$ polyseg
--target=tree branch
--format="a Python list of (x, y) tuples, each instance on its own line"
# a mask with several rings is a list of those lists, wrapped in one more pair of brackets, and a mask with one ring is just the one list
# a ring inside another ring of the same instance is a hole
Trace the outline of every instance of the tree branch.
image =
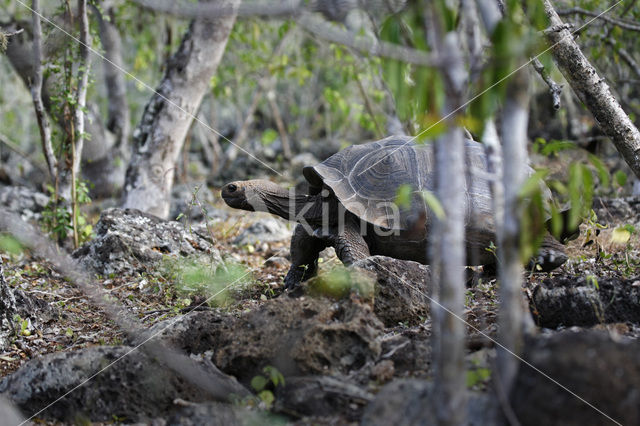
[(532, 64), (537, 73), (538, 73), (545, 83), (549, 86), (549, 90), (552, 96), (554, 110), (559, 110), (561, 103), (561, 97), (563, 85), (560, 85), (553, 81), (545, 69), (543, 65), (535, 56), (532, 60)]
[(606, 22), (617, 26), (621, 28), (633, 31), (640, 31), (640, 24), (634, 22), (613, 18), (601, 12), (597, 11), (591, 11), (583, 9), (579, 7), (572, 7), (574, 8), (558, 10), (556, 13), (560, 16), (574, 15), (575, 14), (584, 15), (598, 18)]
[(33, 43), (33, 59), (34, 63), (33, 76), (33, 80), (30, 89), (41, 138), (41, 141), (50, 176), (53, 180), (56, 176), (57, 160), (53, 151), (51, 140), (51, 129), (42, 98), (43, 79), (41, 61), (42, 63), (42, 33), (39, 12), (39, 0), (32, 0), (32, 7)]
[(604, 41), (613, 48), (617, 50), (617, 52), (620, 56), (637, 76), (640, 77), (640, 64), (638, 64), (627, 50), (623, 47), (617, 48), (617, 44), (613, 38), (609, 37)]
[[(306, 8), (300, 0), (286, 3), (272, 4), (264, 2), (241, 3), (237, 11), (238, 16), (294, 18), (302, 28), (318, 37), (328, 41), (344, 45), (373, 56), (384, 57), (422, 66), (437, 66), (432, 55), (424, 51), (381, 41), (376, 41), (360, 36), (353, 32), (313, 15), (313, 8)], [(199, 3), (190, 3), (182, 1), (173, 1), (129, 0), (142, 7), (156, 11), (186, 18), (213, 18), (233, 14), (234, 12), (231, 8), (215, 4)]]
[[(613, 95), (607, 85), (581, 51), (568, 30), (562, 29), (558, 31), (550, 31), (545, 34), (552, 47), (551, 52), (560, 70), (579, 98), (591, 112), (604, 133), (611, 138), (618, 151), (630, 167), (636, 176), (640, 177), (640, 133)], [(549, 0), (543, 0), (545, 11), (550, 20), (550, 27), (561, 27), (563, 23)]]

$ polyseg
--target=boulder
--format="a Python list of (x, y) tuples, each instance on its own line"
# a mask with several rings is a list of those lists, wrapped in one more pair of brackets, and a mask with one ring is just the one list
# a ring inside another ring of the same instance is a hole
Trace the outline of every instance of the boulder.
[(191, 401), (202, 401), (207, 395), (198, 388), (191, 386), (183, 379), (139, 350), (127, 346), (88, 348), (71, 352), (59, 352), (29, 361), (18, 370), (0, 381), (0, 395), (12, 402), (24, 412), (35, 414), (39, 417), (75, 423), (84, 418), (94, 422), (113, 421), (114, 417), (130, 422), (140, 421), (169, 414), (167, 410), (173, 409), (173, 400), (179, 398)]
[(157, 265), (165, 256), (178, 257), (194, 257), (203, 261), (213, 268), (222, 265), (222, 260), (219, 252), (214, 246), (210, 236), (197, 228), (186, 230), (179, 222), (167, 221), (135, 209), (114, 209), (103, 211), (95, 228), (96, 238), (75, 251), (72, 255), (96, 273), (106, 276), (113, 274), (129, 274), (147, 271)]
[(374, 309), (375, 314), (383, 321), (386, 326), (395, 326), (399, 323), (410, 325), (418, 324), (426, 319), (429, 314), (430, 301), (428, 297), (431, 277), (430, 267), (416, 262), (400, 260), (384, 256), (372, 256), (352, 264), (353, 268), (360, 268), (373, 273), (376, 278)]
[(357, 385), (335, 377), (323, 376), (306, 376), (304, 377), (291, 377), (286, 379), (284, 385), (276, 387), (276, 402), (274, 411), (298, 417), (313, 416), (325, 416), (338, 412), (344, 415), (348, 421), (356, 421), (361, 417), (363, 408), (373, 400), (374, 396)]
[(383, 330), (382, 325), (372, 313), (369, 306), (350, 300), (334, 301), (323, 298), (291, 298), (283, 296), (267, 301), (254, 309), (237, 316), (211, 312), (195, 312), (187, 315), (166, 329), (165, 321), (156, 325), (149, 332), (161, 331), (160, 338), (167, 340), (170, 345), (192, 353), (211, 351), (213, 363), (226, 373), (234, 376), (247, 385), (254, 377), (263, 373), (263, 367), (270, 366), (277, 368), (285, 377), (315, 374), (341, 374), (356, 370), (368, 363), (373, 362), (379, 357), (381, 348), (379, 341)]
[(524, 365), (519, 368), (517, 378), (510, 398), (513, 411), (522, 425), (608, 425), (613, 424), (636, 425), (640, 423), (640, 342), (627, 339), (615, 339), (603, 332), (566, 330), (560, 333), (537, 336), (526, 340), (523, 358), (539, 371)]
[[(440, 424), (437, 419), (433, 384), (429, 381), (414, 379), (397, 379), (384, 386), (376, 396), (375, 400), (366, 407), (360, 425), (365, 426), (385, 426), (391, 424), (395, 426), (427, 426)], [(467, 400), (467, 419), (465, 426), (497, 425), (502, 424), (495, 416), (497, 412), (495, 403), (486, 395), (468, 391)]]
[(258, 219), (241, 232), (233, 241), (234, 244), (239, 245), (255, 244), (259, 242), (271, 242), (287, 240), (291, 238), (292, 232), (283, 220), (268, 216)]
[(42, 212), (46, 207), (49, 201), (49, 197), (42, 193), (23, 186), (4, 186), (0, 188), (0, 206), (17, 213), (26, 221), (39, 221), (42, 217)]
[(552, 278), (548, 278), (539, 284), (535, 284), (531, 290), (531, 310), (537, 324), (543, 327), (552, 328), (574, 326), (591, 326), (604, 323), (612, 323), (631, 322), (640, 325), (640, 278), (632, 279), (608, 278), (592, 278), (568, 276), (557, 276)]

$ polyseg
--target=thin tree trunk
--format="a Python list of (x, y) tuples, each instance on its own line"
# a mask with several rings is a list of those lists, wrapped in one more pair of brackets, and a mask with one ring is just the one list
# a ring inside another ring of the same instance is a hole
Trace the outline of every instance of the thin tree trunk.
[[(504, 195), (504, 219), (500, 222), (496, 216), (498, 247), (500, 287), (500, 303), (498, 337), (501, 344), (516, 355), (521, 354), (523, 345), (524, 317), (522, 298), (522, 286), (523, 268), (519, 253), (520, 219), (523, 213), (519, 200), (519, 191), (526, 177), (525, 166), (527, 162), (527, 137), (529, 92), (528, 87), (529, 77), (525, 71), (520, 71), (513, 76), (509, 86), (502, 116), (502, 130), (504, 161), (503, 181)], [(519, 364), (519, 360), (504, 349), (498, 347), (497, 362), (501, 390), (508, 396), (515, 380)]]
[(42, 89), (43, 83), (42, 68), (41, 64), (42, 60), (42, 33), (39, 12), (39, 0), (33, 0), (32, 5), (33, 46), (33, 81), (31, 85), (31, 93), (33, 100), (37, 122), (39, 127), (43, 151), (51, 178), (55, 179), (57, 164), (57, 160), (53, 151), (51, 140), (51, 129), (42, 98)]
[[(434, 333), (433, 350), (435, 385), (434, 391), (437, 423), (441, 425), (460, 425), (466, 423), (466, 373), (464, 361), (465, 347), (464, 300), (465, 282), (464, 269), (466, 253), (465, 246), (465, 189), (466, 185), (464, 135), (462, 129), (455, 124), (455, 113), (446, 120), (450, 130), (436, 141), (436, 194), (445, 212), (445, 218), (435, 219), (435, 236), (432, 240), (432, 262), (438, 288), (438, 295), (431, 308)], [(443, 114), (455, 111), (462, 105), (467, 78), (458, 36), (455, 32), (444, 33), (436, 16), (437, 12), (432, 4), (427, 4), (424, 9), (426, 14), (425, 25), (428, 41), (440, 62), (448, 65), (441, 68), (447, 100)]]
[[(134, 151), (126, 173), (123, 203), (123, 207), (140, 209), (164, 218), (169, 214), (171, 188), (173, 184), (176, 162), (187, 132), (209, 84), (211, 77), (215, 72), (224, 52), (231, 29), (235, 20), (234, 15), (206, 20), (195, 19), (191, 24), (178, 50), (172, 57), (167, 65), (165, 75), (146, 107), (141, 121), (134, 134)], [(227, 0), (219, 2), (221, 6), (237, 8), (240, 0)]]
[(86, 0), (78, 0), (78, 12), (80, 19), (80, 40), (77, 77), (76, 105), (74, 106), (76, 135), (75, 142), (72, 137), (72, 169), (71, 173), (72, 179), (71, 183), (72, 217), (74, 244), (75, 249), (79, 246), (78, 215), (77, 182), (80, 170), (84, 140), (85, 121), (84, 116), (84, 111), (86, 104), (86, 97), (88, 85), (88, 78), (90, 65), (89, 51), (88, 46), (90, 45), (89, 30), (89, 25), (87, 13), (87, 4)]
[(604, 79), (600, 77), (595, 69), (589, 62), (573, 38), (573, 34), (566, 28), (549, 0), (543, 0), (546, 13), (550, 20), (550, 28), (545, 31), (548, 40), (552, 47), (551, 52), (558, 67), (579, 98), (591, 112), (604, 133), (611, 138), (618, 151), (638, 178), (640, 178), (640, 133), (618, 102), (614, 97)]
[(94, 12), (98, 18), (100, 40), (104, 51), (104, 58), (103, 65), (105, 77), (105, 85), (108, 101), (108, 116), (106, 124), (107, 129), (115, 135), (115, 143), (114, 148), (120, 149), (124, 155), (127, 150), (121, 148), (126, 147), (130, 131), (130, 111), (126, 96), (126, 83), (124, 74), (119, 68), (123, 66), (121, 39), (119, 32), (115, 24), (113, 5), (103, 3), (102, 8), (109, 19), (105, 19), (98, 8), (94, 8)]

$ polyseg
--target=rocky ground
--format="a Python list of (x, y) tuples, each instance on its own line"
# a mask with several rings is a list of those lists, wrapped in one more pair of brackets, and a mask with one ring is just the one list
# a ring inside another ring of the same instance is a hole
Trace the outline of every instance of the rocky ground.
[[(171, 214), (182, 215), (180, 222), (165, 222), (137, 212), (95, 207), (102, 213), (95, 227), (96, 237), (73, 254), (83, 270), (97, 277), (95, 283), (146, 327), (142, 336), (123, 331), (104, 310), (95, 307), (78, 287), (61, 276), (54, 265), (26, 250), (14, 255), (2, 252), (5, 278), (15, 292), (21, 321), (0, 353), (0, 407), (4, 420), (20, 419), (2, 400), (10, 401), (26, 419), (32, 416), (47, 424), (82, 422), (180, 424), (433, 424), (429, 304), (430, 272), (427, 266), (374, 256), (351, 268), (343, 268), (331, 250), (323, 253), (319, 276), (294, 294), (284, 293), (282, 281), (289, 266), (290, 225), (266, 215), (241, 213), (224, 208), (215, 193), (201, 191), (198, 203), (189, 198), (193, 190), (185, 186)], [(522, 354), (529, 366), (522, 365), (514, 391), (506, 398), (497, 398), (489, 391), (495, 367), (496, 280), (477, 271), (469, 271), (466, 302), (469, 414), (472, 424), (497, 424), (495, 404), (524, 424), (611, 424), (611, 418), (624, 424), (640, 424), (640, 342), (640, 199), (597, 199), (593, 205), (597, 218), (583, 223), (580, 236), (568, 244), (569, 262), (552, 273), (527, 272), (522, 302), (528, 304), (535, 327)], [(189, 355), (194, 368), (210, 379), (205, 387), (168, 361), (138, 347), (146, 341), (162, 342)], [(38, 195), (1, 193), (0, 202), (29, 220), (36, 219), (44, 206)], [(212, 382), (233, 392), (221, 393), (210, 387)]]

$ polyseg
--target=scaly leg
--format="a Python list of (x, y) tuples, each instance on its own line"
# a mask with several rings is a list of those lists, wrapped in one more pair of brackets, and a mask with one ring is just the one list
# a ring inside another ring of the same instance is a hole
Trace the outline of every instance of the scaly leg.
[(308, 233), (302, 225), (298, 224), (295, 229), (291, 239), (291, 245), (290, 249), (292, 264), (284, 280), (285, 289), (294, 289), (299, 283), (308, 279), (315, 275), (317, 271), (317, 264), (319, 253), (328, 246), (324, 240)]

